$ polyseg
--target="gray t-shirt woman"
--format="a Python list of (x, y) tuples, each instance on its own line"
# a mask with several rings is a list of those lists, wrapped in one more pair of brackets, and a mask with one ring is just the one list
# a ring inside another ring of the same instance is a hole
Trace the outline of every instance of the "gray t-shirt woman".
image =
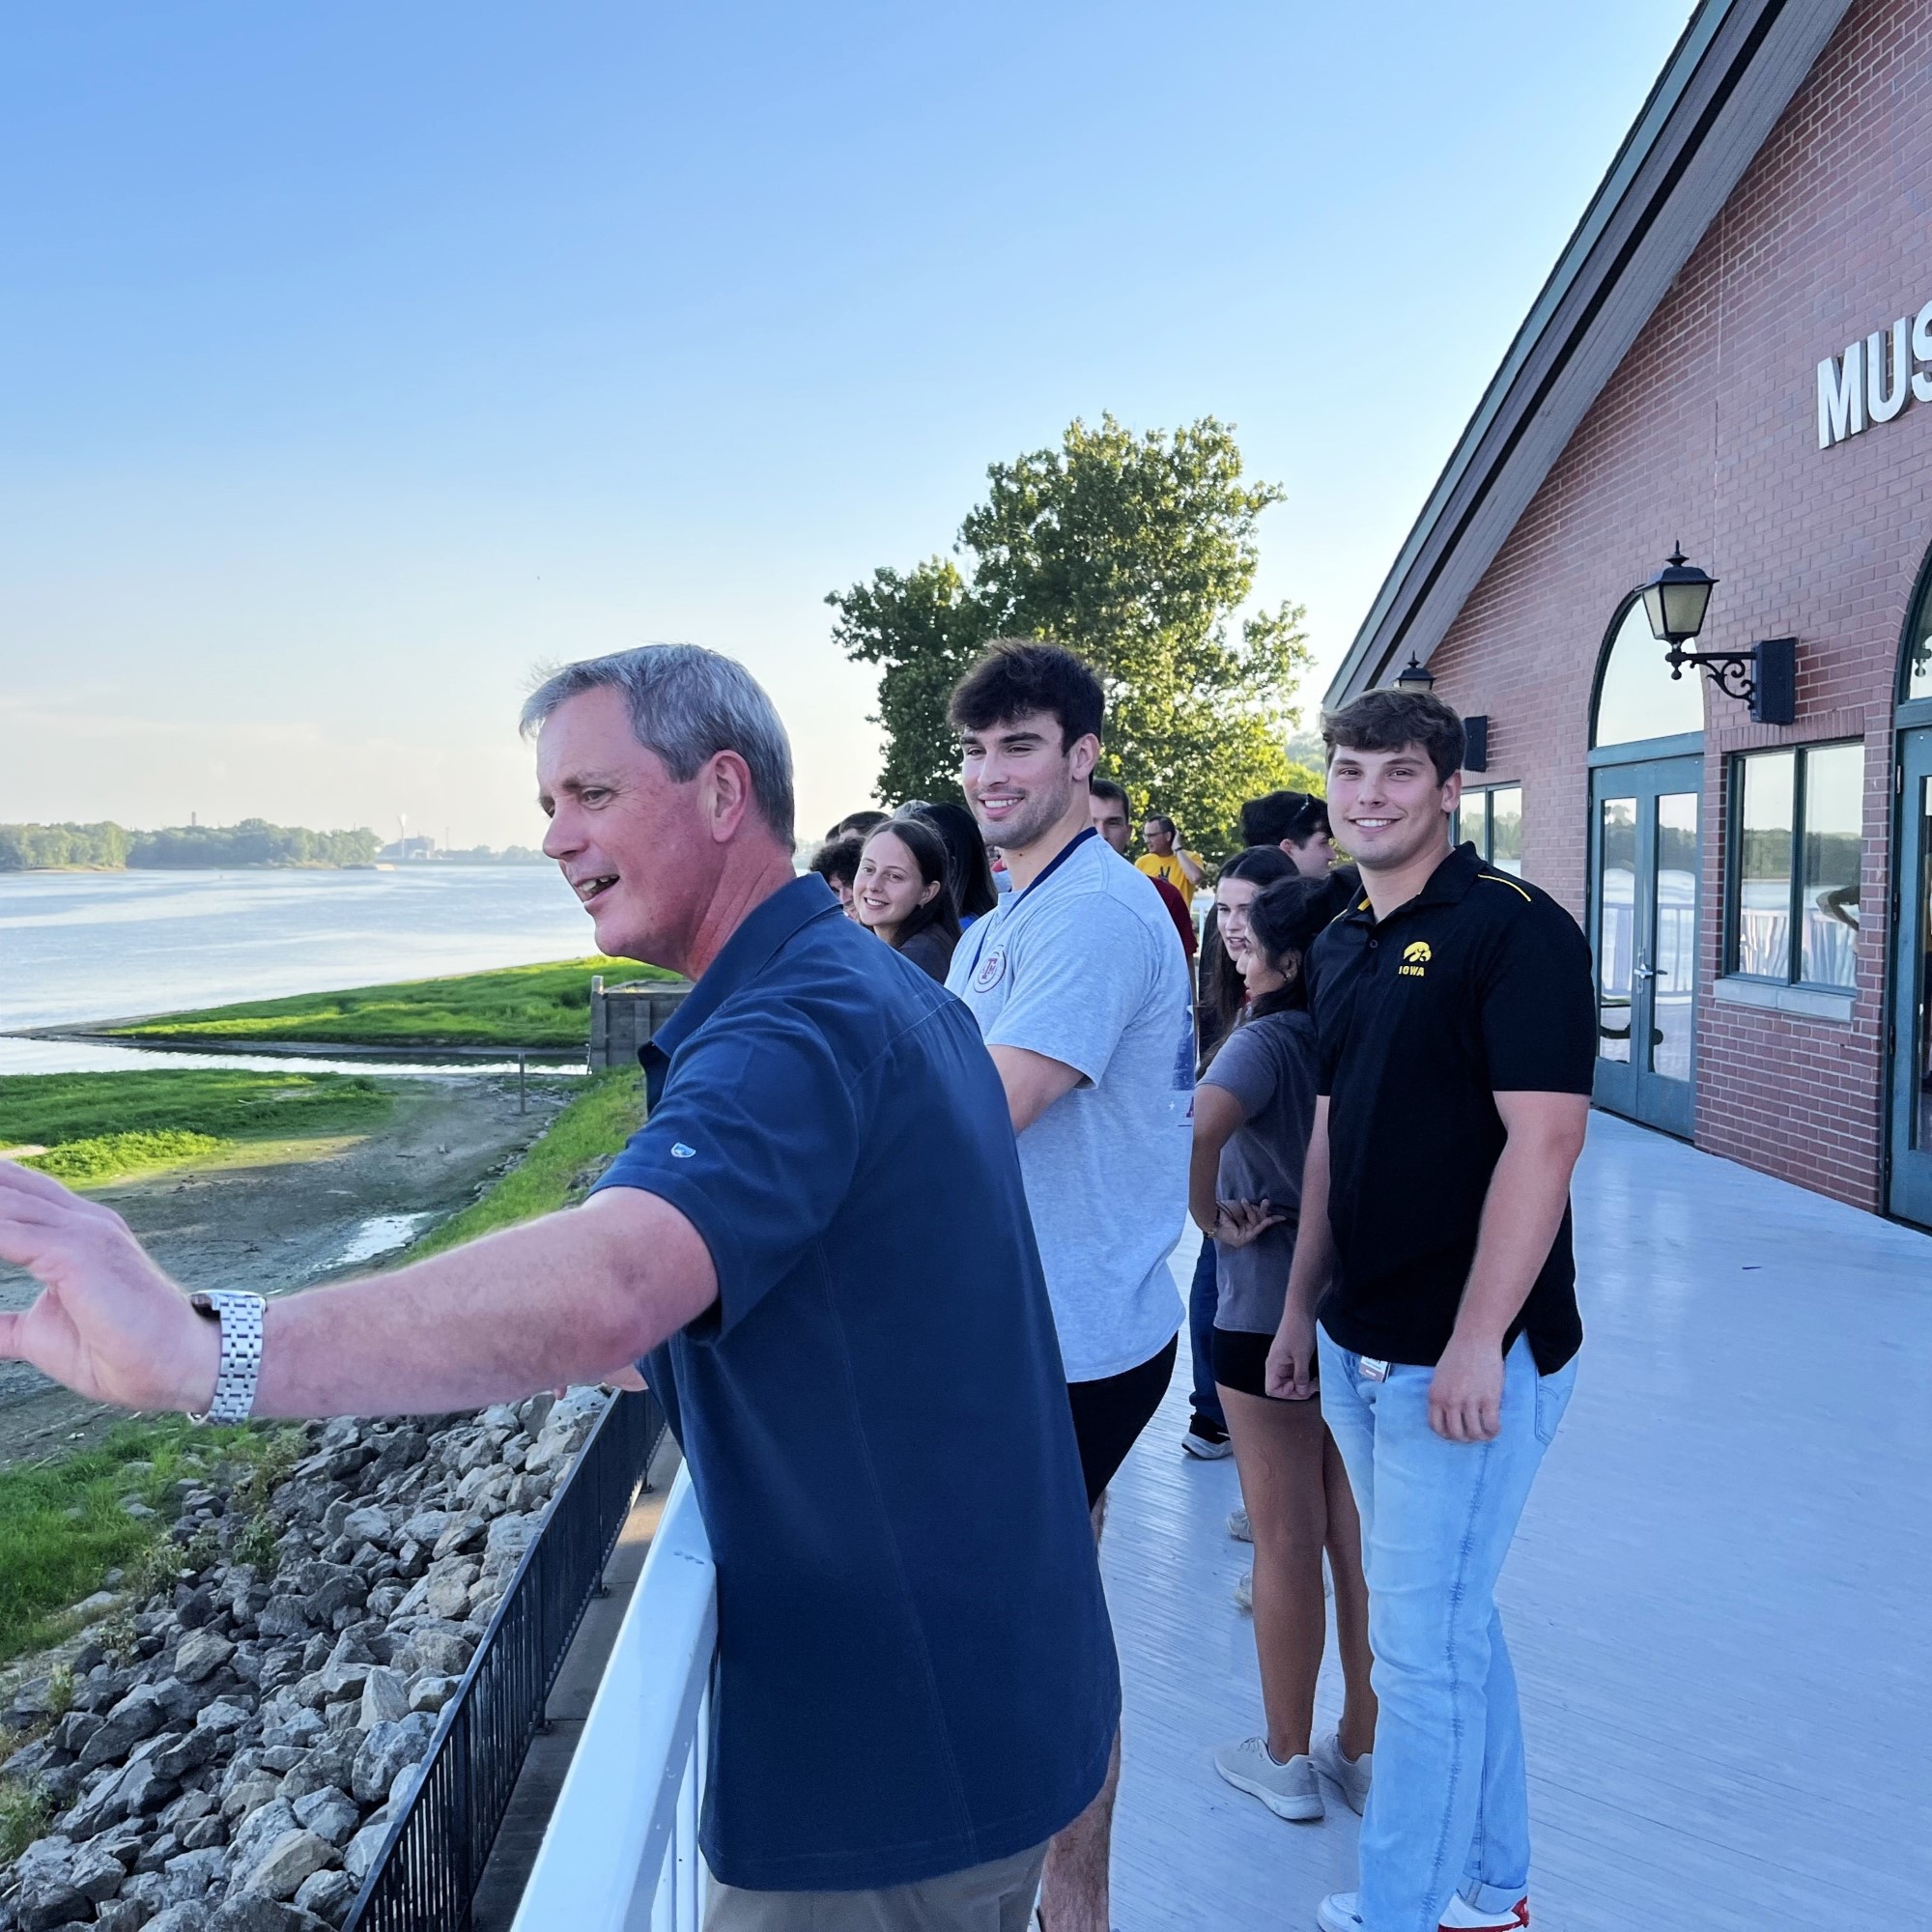
[(1279, 1323), (1297, 1229), (1301, 1178), (1318, 1094), (1318, 1061), (1315, 1026), (1306, 1009), (1266, 1010), (1237, 1026), (1221, 1044), (1200, 1083), (1225, 1089), (1240, 1106), (1244, 1122), (1223, 1147), (1219, 1159), (1216, 1196), (1224, 1202), (1265, 1202), (1285, 1218), (1246, 1246), (1235, 1247), (1216, 1241), (1219, 1301), (1214, 1325), (1233, 1331), (1273, 1335)]

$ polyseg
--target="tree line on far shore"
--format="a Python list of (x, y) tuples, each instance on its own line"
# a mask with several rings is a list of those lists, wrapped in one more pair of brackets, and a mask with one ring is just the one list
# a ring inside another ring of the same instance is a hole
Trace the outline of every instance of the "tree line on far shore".
[(368, 829), (324, 832), (272, 825), (261, 819), (246, 819), (232, 827), (187, 826), (137, 832), (107, 821), (91, 824), (0, 824), (0, 871), (67, 867), (135, 868), (211, 868), (245, 867), (366, 865), (375, 861), (381, 844), (376, 834)]

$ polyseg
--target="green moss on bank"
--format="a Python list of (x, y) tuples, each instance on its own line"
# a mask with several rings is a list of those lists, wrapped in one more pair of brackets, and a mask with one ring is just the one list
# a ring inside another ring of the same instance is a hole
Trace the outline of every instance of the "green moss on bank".
[(272, 1041), (430, 1049), (462, 1046), (569, 1050), (585, 1044), (591, 978), (600, 974), (615, 980), (676, 979), (661, 969), (599, 956), (576, 960), (250, 1003), (163, 1016), (114, 1031), (118, 1037), (235, 1042)]
[(71, 1185), (100, 1185), (137, 1173), (212, 1157), (247, 1143), (284, 1142), (370, 1129), (385, 1116), (394, 1100), (390, 1085), (365, 1076), (190, 1068), (71, 1074), (0, 1076), (0, 1150), (32, 1146), (45, 1151), (23, 1159)]

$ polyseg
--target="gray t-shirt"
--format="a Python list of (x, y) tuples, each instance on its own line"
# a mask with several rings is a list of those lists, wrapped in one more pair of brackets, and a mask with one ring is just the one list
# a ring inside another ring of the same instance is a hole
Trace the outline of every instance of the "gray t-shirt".
[(1226, 1037), (1201, 1080), (1226, 1090), (1240, 1104), (1245, 1121), (1221, 1151), (1216, 1194), (1223, 1201), (1266, 1201), (1288, 1217), (1249, 1246), (1235, 1249), (1216, 1242), (1218, 1295), (1215, 1325), (1233, 1331), (1273, 1334), (1280, 1321), (1296, 1235), (1302, 1176), (1318, 1094), (1319, 1058), (1315, 1023), (1305, 1010), (1285, 1010), (1246, 1021)]
[(1186, 962), (1171, 918), (1151, 881), (1091, 832), (1082, 835), (1025, 891), (1005, 899), (965, 933), (954, 954), (947, 983), (973, 1012), (988, 1044), (1019, 1047), (1056, 1059), (1084, 1076), (1018, 1137), (1019, 1161), (1069, 1382), (1122, 1374), (1157, 1354), (1181, 1324), (1182, 1307), (1167, 1260), (1184, 1226), (1191, 1134), (1193, 1028)]

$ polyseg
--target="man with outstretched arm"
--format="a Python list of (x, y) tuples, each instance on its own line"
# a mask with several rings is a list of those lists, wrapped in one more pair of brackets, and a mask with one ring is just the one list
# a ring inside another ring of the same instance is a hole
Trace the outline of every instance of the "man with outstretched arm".
[(1059, 1353), (1001, 1083), (969, 1015), (915, 967), (846, 920), (821, 878), (793, 878), (790, 747), (765, 694), (736, 663), (691, 646), (656, 646), (566, 667), (529, 700), (548, 850), (591, 916), (603, 951), (682, 970), (696, 987), (645, 1052), (650, 1116), (586, 1203), (379, 1278), (275, 1299), (222, 1296), (212, 1320), (150, 1262), (116, 1215), (22, 1168), (0, 1163), (0, 1258), (31, 1269), (44, 1291), (26, 1313), (0, 1316), (0, 1349), (93, 1397), (135, 1408), (213, 1411), (216, 1419), (447, 1411), (518, 1397), (556, 1382), (649, 1378), (679, 1434), (718, 1565), (720, 1673), (701, 1843), (715, 1877), (707, 1932), (790, 1932), (834, 1924), (879, 1932), (1023, 1932), (1050, 1838), (1102, 1788), (1118, 1726), (1119, 1685)]
[(1470, 844), (1451, 851), (1448, 825), (1460, 794), (1464, 730), (1455, 712), (1435, 696), (1378, 690), (1324, 720), (1330, 816), (1362, 873), (1363, 894), (1311, 949), (1307, 971), (1321, 1051), (1320, 1092), (1285, 1310), (1265, 1372), (1270, 1395), (1306, 1399), (1316, 1385), (1361, 1510), (1378, 1719), (1375, 1774), (1360, 1836), (1360, 1889), (1322, 1901), (1322, 1932), (1393, 1932), (1526, 1926), (1529, 1852), (1523, 1747), (1515, 1681), (1494, 1601), (1495, 1584), (1539, 1464), (1570, 1399), (1580, 1340), (1568, 1188), (1585, 1135), (1597, 1026), (1589, 950), (1573, 918), (1540, 890), (1485, 867)]
[[(1093, 828), (1090, 785), (1104, 720), (1104, 693), (1092, 668), (1065, 649), (1031, 639), (994, 641), (955, 687), (948, 715), (960, 733), (963, 791), (984, 832), (1002, 849), (1014, 892), (970, 930), (953, 955), (948, 982), (980, 1025), (1005, 1090), (1067, 1378), (1066, 1390), (1096, 1539), (1104, 1522), (1105, 1490), (1162, 1399), (1172, 1376), (1182, 1311), (1168, 1261), (1184, 1224), (1193, 1093), (1193, 1020), (1186, 962), (1156, 892)], [(1046, 1862), (1039, 1910), (1045, 1932), (1109, 1932), (1109, 1862), (1118, 1762), (1091, 1809), (1056, 1838)]]

